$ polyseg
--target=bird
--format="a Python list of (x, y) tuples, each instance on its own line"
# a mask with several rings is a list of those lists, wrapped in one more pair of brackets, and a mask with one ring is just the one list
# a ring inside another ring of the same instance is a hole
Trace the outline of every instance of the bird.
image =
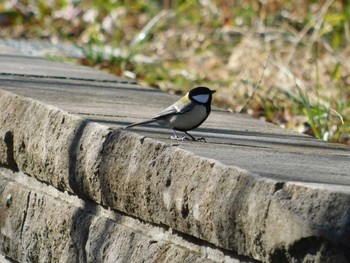
[[(177, 140), (190, 140), (194, 141), (205, 140), (205, 138), (194, 139), (196, 138), (187, 132), (198, 127), (206, 120), (209, 115), (211, 111), (211, 106), (212, 96), (217, 90), (212, 90), (207, 87), (200, 86), (202, 87), (196, 87), (191, 90), (184, 96), (152, 118), (147, 120), (131, 124), (125, 127), (124, 130), (132, 127), (146, 124), (151, 123), (155, 123), (172, 128), (174, 135), (169, 138)], [(176, 131), (180, 131), (185, 133), (189, 137), (178, 137)]]

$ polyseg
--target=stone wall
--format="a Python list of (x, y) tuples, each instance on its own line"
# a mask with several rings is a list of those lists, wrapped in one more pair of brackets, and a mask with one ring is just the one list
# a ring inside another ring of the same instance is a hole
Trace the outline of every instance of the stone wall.
[(105, 126), (88, 121), (41, 102), (0, 90), (0, 245), (0, 253), (14, 261), (23, 262), (249, 262), (350, 262), (350, 196), (336, 186), (290, 183), (268, 179), (238, 168), (224, 165), (215, 160), (201, 157), (177, 147), (129, 132), (111, 129)]

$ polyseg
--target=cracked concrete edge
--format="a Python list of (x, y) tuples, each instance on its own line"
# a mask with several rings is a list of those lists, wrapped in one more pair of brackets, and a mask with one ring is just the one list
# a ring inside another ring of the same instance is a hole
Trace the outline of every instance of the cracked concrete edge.
[[(0, 160), (10, 167), (24, 172), (61, 190), (73, 193), (84, 199), (92, 200), (97, 203), (156, 224), (168, 226), (178, 231), (209, 242), (217, 246), (263, 261), (302, 257), (332, 257), (336, 255), (346, 258), (350, 258), (346, 251), (350, 243), (349, 229), (350, 200), (349, 193), (322, 187), (310, 187), (306, 184), (286, 183), (265, 179), (235, 167), (228, 167), (214, 160), (203, 158), (168, 144), (163, 143), (128, 132), (113, 130), (101, 125), (89, 122), (50, 106), (31, 99), (21, 97), (5, 91), (0, 91), (0, 135), (3, 139), (0, 143), (13, 150), (0, 151)], [(6, 134), (11, 134), (13, 145), (5, 140)], [(301, 256), (297, 248), (307, 252)], [(13, 159), (12, 164), (7, 161)]]
[(187, 241), (168, 230), (142, 222), (138, 220), (101, 207), (91, 202), (85, 202), (75, 196), (69, 195), (22, 173), (15, 173), (8, 169), (0, 168), (0, 253), (17, 262), (145, 262), (229, 262), (238, 263), (242, 261), (217, 249), (206, 246), (200, 246)]

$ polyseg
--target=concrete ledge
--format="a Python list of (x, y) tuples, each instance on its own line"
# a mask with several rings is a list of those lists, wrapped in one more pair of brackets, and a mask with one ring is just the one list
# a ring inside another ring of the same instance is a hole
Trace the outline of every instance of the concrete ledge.
[(108, 210), (89, 202), (85, 202), (78, 198), (58, 191), (52, 187), (37, 181), (21, 173), (14, 173), (7, 169), (0, 168), (0, 223), (1, 227), (0, 244), (0, 251), (18, 262), (138, 262), (142, 261), (151, 262), (221, 262), (225, 260), (233, 262), (239, 261), (224, 252), (205, 246), (199, 246), (191, 243), (174, 234), (161, 228), (144, 223), (136, 219)]
[[(237, 167), (224, 165), (217, 161), (199, 156), (168, 143), (164, 143), (129, 132), (121, 132), (96, 123), (90, 122), (43, 103), (0, 90), (0, 129), (1, 163), (14, 171), (19, 170), (62, 191), (66, 191), (79, 197), (158, 225), (164, 225), (180, 232), (211, 243), (220, 248), (266, 262), (278, 262), (305, 259), (317, 260), (322, 259), (339, 262), (348, 262), (350, 258), (348, 251), (350, 246), (350, 194), (349, 187), (345, 186), (284, 182), (265, 178)], [(17, 248), (13, 250), (11, 245), (9, 250), (5, 250), (6, 254), (18, 255)], [(18, 198), (23, 202), (28, 196), (28, 192)], [(34, 254), (41, 250), (36, 247), (30, 247)], [(49, 206), (44, 209), (50, 211)]]
[(38, 57), (22, 55), (15, 51), (11, 51), (11, 49), (7, 48), (0, 44), (0, 52), (2, 59), (7, 63), (0, 63), (0, 75), (7, 76), (28, 76), (50, 79), (75, 79), (106, 82), (117, 83), (137, 83), (133, 80), (129, 80), (116, 77), (103, 72), (92, 69), (92, 68), (64, 63), (49, 61), (46, 59)]

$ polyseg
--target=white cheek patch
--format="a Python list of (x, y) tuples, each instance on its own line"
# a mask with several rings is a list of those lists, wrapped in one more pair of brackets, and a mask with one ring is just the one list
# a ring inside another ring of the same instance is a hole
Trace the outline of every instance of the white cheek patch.
[(202, 94), (200, 95), (196, 95), (192, 97), (194, 100), (200, 103), (204, 103), (208, 102), (209, 98), (209, 94)]

